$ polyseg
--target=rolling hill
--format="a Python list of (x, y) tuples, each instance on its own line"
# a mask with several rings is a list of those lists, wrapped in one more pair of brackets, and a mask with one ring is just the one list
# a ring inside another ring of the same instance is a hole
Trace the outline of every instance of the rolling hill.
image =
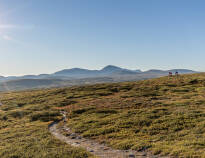
[(0, 91), (4, 91), (23, 90), (28, 89), (45, 88), (58, 87), (78, 85), (87, 84), (103, 83), (111, 82), (134, 81), (147, 79), (165, 76), (169, 73), (167, 72), (173, 72), (173, 73), (177, 71), (181, 74), (193, 73), (197, 73), (195, 71), (184, 69), (180, 69), (176, 70), (176, 69), (164, 71), (162, 70), (151, 70), (147, 71), (135, 70), (124, 69), (116, 66), (110, 65), (107, 66), (100, 70), (92, 70), (77, 68), (67, 69), (56, 72), (52, 74), (29, 75), (21, 76), (12, 76), (6, 77), (0, 76)]
[[(54, 88), (50, 89), (1, 93), (1, 101), (3, 105), (0, 106), (0, 140), (0, 157), (28, 157), (29, 154), (32, 157), (60, 157), (77, 158), (92, 157), (89, 153), (82, 149), (72, 147), (57, 140), (48, 132), (48, 125), (53, 121), (57, 121), (63, 119), (59, 111), (66, 111), (68, 119), (66, 123), (74, 132), (78, 133), (83, 137), (94, 140), (101, 143), (104, 143), (113, 148), (121, 150), (131, 149), (142, 152), (146, 151), (156, 155), (171, 157), (205, 157), (205, 107), (204, 109), (205, 101), (204, 97), (205, 87), (205, 73), (182, 75), (178, 77), (164, 77), (134, 82), (111, 83), (90, 85), (76, 86), (68, 88)], [(58, 127), (63, 134), (67, 135), (66, 131), (61, 128), (61, 122)]]

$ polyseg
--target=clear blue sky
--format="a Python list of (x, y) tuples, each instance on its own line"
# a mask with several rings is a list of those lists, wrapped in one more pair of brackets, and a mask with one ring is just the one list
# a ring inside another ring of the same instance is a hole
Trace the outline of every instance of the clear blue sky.
[(66, 68), (79, 67), (93, 69), (99, 69), (109, 64), (120, 66), (125, 68), (146, 70), (149, 69), (160, 69), (183, 68), (205, 71), (205, 15), (205, 0), (100, 0), (0, 0), (0, 75), (15, 75), (32, 74), (49, 73)]

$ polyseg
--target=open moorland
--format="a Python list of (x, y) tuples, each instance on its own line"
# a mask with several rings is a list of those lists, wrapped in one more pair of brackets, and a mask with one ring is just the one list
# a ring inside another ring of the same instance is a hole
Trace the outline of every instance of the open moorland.
[[(62, 103), (62, 94), (56, 95), (59, 91), (57, 90), (48, 90), (46, 91), (33, 91), (21, 92), (13, 93), (1, 94), (1, 100), (3, 104), (0, 108), (0, 157), (3, 158), (87, 158), (93, 157), (84, 150), (80, 148), (74, 148), (56, 139), (50, 133), (48, 129), (48, 125), (53, 121), (61, 120), (61, 116), (59, 112), (55, 107)], [(56, 98), (54, 99), (54, 95)]]
[(155, 155), (166, 155), (174, 157), (191, 157), (196, 156), (201, 157), (205, 157), (205, 73), (185, 75), (175, 77), (164, 77), (142, 81), (80, 86), (65, 88), (14, 92), (1, 94), (1, 101), (3, 105), (0, 108), (0, 157), (11, 157), (15, 158), (30, 157), (62, 157), (81, 158), (93, 156), (81, 148), (75, 148), (61, 142), (51, 135), (48, 130), (48, 125), (53, 121), (57, 121), (63, 119), (59, 111), (66, 111), (68, 119), (66, 123), (73, 131), (88, 139), (93, 139), (98, 142), (105, 143), (112, 148), (124, 150), (131, 149), (138, 151), (148, 151)]

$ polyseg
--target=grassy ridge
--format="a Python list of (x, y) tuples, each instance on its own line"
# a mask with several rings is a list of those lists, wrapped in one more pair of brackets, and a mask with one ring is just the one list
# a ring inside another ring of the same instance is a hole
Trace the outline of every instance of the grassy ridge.
[(68, 124), (76, 132), (80, 133), (85, 137), (97, 139), (98, 141), (105, 142), (114, 148), (123, 149), (134, 149), (139, 151), (148, 150), (155, 154), (190, 157), (196, 156), (205, 157), (205, 74), (195, 74), (193, 75), (188, 75), (170, 78), (164, 77), (157, 79), (153, 79), (144, 81), (115, 84), (98, 85), (94, 86), (77, 88), (74, 90), (83, 96), (73, 97), (73, 98), (77, 104), (66, 108), (69, 112), (72, 107), (72, 111), (69, 116), (70, 117)]
[(81, 149), (71, 147), (65, 144), (60, 142), (50, 135), (48, 131), (48, 124), (52, 121), (61, 119), (59, 109), (67, 110), (69, 119), (67, 123), (76, 132), (80, 133), (85, 137), (96, 139), (101, 142), (105, 142), (114, 148), (123, 149), (148, 150), (155, 154), (190, 157), (197, 155), (201, 157), (205, 157), (205, 87), (205, 74), (196, 74), (192, 75), (185, 75), (178, 78), (170, 78), (166, 77), (136, 82), (129, 82), (109, 84), (101, 84), (86, 86), (45, 90), (27, 91), (7, 93), (1, 94), (1, 100), (4, 105), (0, 107), (0, 157), (74, 157), (90, 157), (90, 155)]

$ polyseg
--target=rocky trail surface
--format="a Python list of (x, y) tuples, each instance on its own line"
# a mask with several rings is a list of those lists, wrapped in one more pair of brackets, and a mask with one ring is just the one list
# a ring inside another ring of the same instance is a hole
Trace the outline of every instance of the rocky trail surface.
[[(72, 146), (76, 147), (80, 147), (86, 149), (87, 151), (100, 158), (159, 158), (159, 156), (155, 156), (150, 154), (151, 153), (143, 152), (139, 152), (131, 150), (119, 150), (113, 149), (109, 147), (104, 144), (101, 144), (93, 140), (84, 138), (77, 134), (72, 132), (69, 128), (64, 125), (62, 127), (58, 128), (58, 124), (56, 121), (49, 126), (49, 129), (52, 135), (53, 135), (58, 139)], [(64, 113), (62, 113), (64, 117), (64, 122), (66, 119), (66, 114)], [(62, 134), (62, 130), (65, 134), (66, 132), (66, 136)], [(164, 157), (162, 158), (166, 158), (168, 157)]]

